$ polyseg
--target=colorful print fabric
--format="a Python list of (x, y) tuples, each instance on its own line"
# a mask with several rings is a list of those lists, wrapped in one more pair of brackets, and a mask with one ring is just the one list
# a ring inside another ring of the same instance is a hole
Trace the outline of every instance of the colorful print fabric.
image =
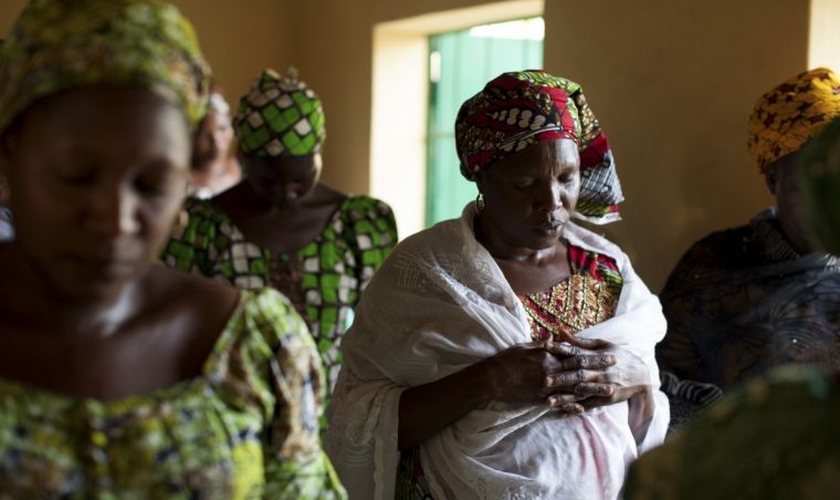
[(455, 125), (457, 153), (461, 162), (461, 172), (469, 180), (473, 180), (478, 171), (539, 141), (567, 138), (577, 141), (581, 158), (581, 188), (575, 215), (588, 221), (601, 224), (619, 220), (618, 204), (624, 200), (610, 147), (597, 119), (588, 104), (578, 84), (564, 78), (553, 76), (543, 71), (529, 71), (505, 73), (488, 82), (482, 91), (464, 102), (459, 111)]
[(569, 246), (569, 258), (571, 269), (571, 277), (554, 285), (548, 290), (519, 297), (528, 315), (533, 340), (537, 341), (550, 339), (557, 342), (572, 341), (575, 333), (600, 323), (614, 316), (621, 291), (623, 280), (613, 258), (575, 247)]
[(754, 107), (748, 123), (748, 148), (755, 165), (762, 173), (772, 164), (781, 158), (799, 150), (834, 118), (840, 116), (840, 79), (832, 70), (821, 67), (799, 74), (767, 92), (759, 98)]
[(259, 157), (302, 156), (315, 152), (325, 140), (325, 118), (321, 102), (312, 89), (298, 79), (296, 70), (292, 67), (284, 78), (271, 69), (264, 70), (257, 78), (248, 93), (240, 99), (239, 109), (233, 121), (234, 126), (242, 153)]
[(160, 498), (173, 499), (339, 499), (347, 497), (319, 444), (318, 420), (325, 391), (316, 350), (301, 320), (282, 295), (270, 290), (257, 292), (243, 292), (240, 304), (216, 343), (200, 376), (152, 393), (111, 402), (65, 397), (9, 380), (0, 379), (0, 498), (119, 499), (123, 500)]
[[(249, 241), (227, 216), (206, 200), (187, 200), (185, 208), (189, 214), (187, 226), (176, 228), (161, 257), (167, 266), (217, 278), (241, 289), (251, 289), (271, 286), (289, 294), (292, 302), (301, 304), (329, 376), (330, 386), (334, 385), (341, 364), (340, 339), (353, 321), (353, 311), (362, 291), (397, 242), (396, 224), (391, 209), (385, 203), (367, 196), (351, 196), (344, 201), (320, 235), (294, 255), (276, 254)], [(296, 263), (297, 272), (276, 273), (277, 269), (287, 269)], [(290, 285), (294, 285), (298, 292), (290, 291)]]
[(33, 0), (26, 6), (0, 51), (0, 131), (5, 130), (15, 118), (36, 100), (68, 89), (103, 84), (129, 84), (146, 86), (179, 105), (192, 125), (196, 126), (206, 109), (209, 68), (201, 56), (193, 28), (174, 6), (152, 0)]

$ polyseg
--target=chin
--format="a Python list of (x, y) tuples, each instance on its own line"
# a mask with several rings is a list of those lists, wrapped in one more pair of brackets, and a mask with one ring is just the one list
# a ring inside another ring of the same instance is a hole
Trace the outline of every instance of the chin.
[(127, 286), (141, 278), (148, 270), (148, 266), (125, 266), (103, 267), (99, 269), (87, 269), (79, 267), (66, 269), (66, 271), (52, 280), (52, 285), (55, 292), (66, 300), (73, 302), (95, 302), (112, 300), (120, 295)]

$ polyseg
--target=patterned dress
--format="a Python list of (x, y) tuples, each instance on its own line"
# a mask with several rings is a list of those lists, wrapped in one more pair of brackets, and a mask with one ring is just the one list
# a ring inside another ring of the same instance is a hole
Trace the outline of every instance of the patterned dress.
[(352, 196), (345, 199), (320, 235), (294, 255), (274, 253), (249, 241), (229, 217), (206, 200), (187, 200), (185, 207), (190, 216), (186, 226), (176, 227), (161, 257), (167, 266), (216, 278), (245, 290), (269, 286), (286, 294), (308, 323), (328, 374), (330, 387), (334, 386), (341, 363), (339, 340), (353, 322), (353, 311), (362, 291), (397, 241), (396, 225), (390, 206), (369, 196)]
[(239, 305), (217, 341), (199, 376), (163, 389), (110, 402), (64, 396), (10, 380), (0, 379), (0, 499), (46, 498), (79, 499), (249, 499), (264, 498), (305, 499), (345, 499), (345, 493), (319, 444), (318, 417), (324, 389), (316, 351), (298, 315), (290, 314), (291, 306), (277, 291), (243, 292)]
[[(567, 341), (580, 331), (609, 319), (614, 315), (623, 284), (623, 279), (613, 258), (570, 245), (568, 249), (571, 276), (542, 292), (518, 296), (528, 316), (532, 339), (536, 341), (550, 338), (558, 342)], [(419, 447), (402, 451), (397, 473), (396, 500), (434, 500), (420, 460)]]

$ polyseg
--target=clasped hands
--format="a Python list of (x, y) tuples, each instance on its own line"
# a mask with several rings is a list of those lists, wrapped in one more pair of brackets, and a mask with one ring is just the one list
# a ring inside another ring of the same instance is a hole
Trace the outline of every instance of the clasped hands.
[(579, 414), (589, 409), (625, 401), (649, 388), (649, 371), (643, 360), (634, 353), (609, 342), (597, 339), (575, 339), (576, 345), (565, 342), (541, 341), (515, 345), (483, 361), (491, 398), (519, 406), (545, 404), (560, 412), (567, 414)]

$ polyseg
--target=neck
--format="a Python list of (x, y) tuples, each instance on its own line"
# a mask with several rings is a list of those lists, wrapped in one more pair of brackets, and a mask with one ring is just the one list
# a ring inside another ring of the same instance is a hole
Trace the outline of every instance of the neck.
[(0, 296), (8, 309), (4, 308), (12, 317), (19, 317), (23, 322), (42, 325), (44, 330), (58, 335), (90, 337), (95, 336), (104, 337), (114, 334), (137, 310), (139, 302), (139, 285), (136, 281), (127, 283), (114, 292), (107, 295), (81, 298), (69, 296), (54, 288), (38, 269), (30, 263), (21, 250), (14, 243), (10, 242), (6, 269), (0, 275), (13, 277), (6, 283), (15, 283), (14, 287), (0, 287)]

